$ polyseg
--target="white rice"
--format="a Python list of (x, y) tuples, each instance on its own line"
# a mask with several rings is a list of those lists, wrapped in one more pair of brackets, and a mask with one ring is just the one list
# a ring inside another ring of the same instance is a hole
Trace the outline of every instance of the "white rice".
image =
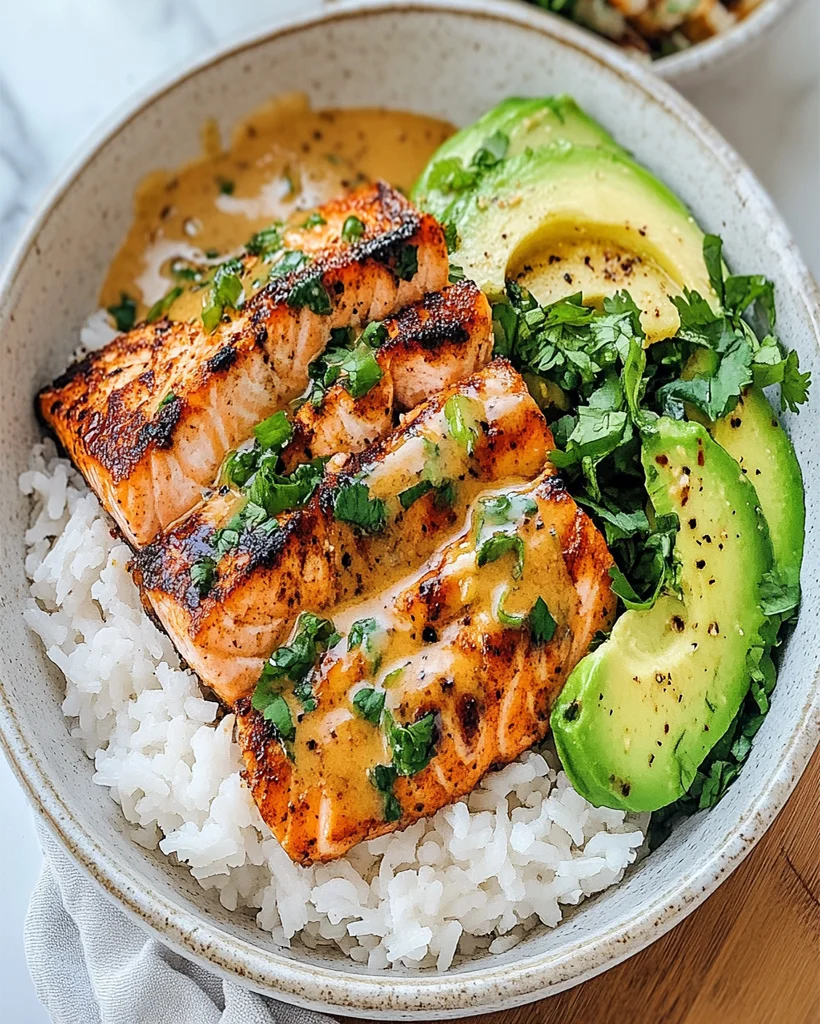
[(550, 750), (532, 751), (499, 772), (491, 773), (470, 797), (401, 832), (359, 845), (345, 859), (308, 869), (294, 865), (265, 826), (241, 778), (241, 758), (233, 736), (233, 715), (217, 720), (219, 704), (203, 697), (195, 675), (183, 669), (169, 640), (148, 620), (126, 567), (131, 553), (69, 462), (57, 457), (51, 441), (36, 448), (32, 470), (21, 475), (20, 487), (33, 501), (26, 565), (32, 595), (24, 617), (67, 680), (63, 711), (71, 722), (71, 734), (95, 763), (94, 782), (107, 787), (133, 828), (133, 840), (185, 864), (204, 889), (216, 889), (225, 908), (256, 912), (257, 923), (284, 946), (298, 939), (306, 946), (335, 945), (354, 961), (373, 967), (448, 969), (457, 953), (508, 951), (539, 923), (557, 926), (566, 908), (618, 882), (642, 845), (648, 818), (594, 807), (572, 789)]

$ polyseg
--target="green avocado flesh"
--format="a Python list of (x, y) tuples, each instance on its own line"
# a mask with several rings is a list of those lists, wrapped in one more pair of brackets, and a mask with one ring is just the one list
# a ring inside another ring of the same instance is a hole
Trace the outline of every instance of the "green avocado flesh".
[[(629, 279), (618, 281), (600, 265), (601, 252), (613, 247), (622, 251), (628, 264), (654, 268), (656, 285), (637, 301), (643, 312), (642, 323), (650, 340), (676, 333), (678, 315), (668, 298), (686, 286), (710, 300), (714, 297), (702, 255), (703, 235), (688, 211), (663, 184), (625, 155), (587, 147), (544, 148), (505, 161), (486, 175), (463, 208), (456, 223), (460, 244), (451, 258), (492, 299), (498, 299), (515, 268), (558, 246), (575, 245), (577, 269), (564, 260), (554, 266), (564, 292), (579, 290), (575, 277), (587, 276), (585, 297), (593, 300), (627, 286), (632, 291)], [(591, 252), (592, 277), (579, 266), (587, 262), (586, 252)], [(559, 295), (537, 295), (541, 301), (554, 301)], [(655, 320), (663, 323), (663, 329), (653, 329)]]
[(443, 160), (457, 158), (462, 161), (463, 167), (469, 167), (475, 155), (494, 133), (501, 133), (509, 140), (505, 156), (514, 157), (528, 149), (554, 144), (571, 144), (604, 148), (611, 151), (625, 152), (605, 129), (583, 112), (574, 100), (567, 96), (530, 99), (512, 97), (503, 101), (471, 125), (461, 130), (444, 142), (432, 158), (413, 189), (412, 198), (423, 205), (426, 210), (441, 219), (446, 219), (446, 212), (453, 201), (453, 194), (438, 192), (431, 187), (431, 173), (436, 164)]
[(734, 411), (710, 427), (711, 436), (737, 460), (747, 478), (754, 486), (770, 535), (775, 565), (781, 578), (797, 590), (803, 553), (805, 518), (805, 508), (802, 475), (795, 451), (766, 397), (759, 388), (751, 388), (740, 400)]
[(699, 424), (660, 418), (654, 433), (645, 437), (642, 458), (649, 493), (657, 516), (676, 513), (680, 524), (675, 550), (679, 562), (682, 598), (663, 596), (647, 611), (626, 611), (617, 621), (608, 640), (577, 664), (553, 709), (550, 724), (562, 763), (573, 786), (594, 804), (635, 811), (653, 811), (671, 803), (687, 791), (702, 760), (730, 725), (750, 685), (747, 655), (759, 641), (758, 632), (764, 618), (760, 606), (760, 583), (773, 564), (771, 545), (754, 490), (736, 462)]

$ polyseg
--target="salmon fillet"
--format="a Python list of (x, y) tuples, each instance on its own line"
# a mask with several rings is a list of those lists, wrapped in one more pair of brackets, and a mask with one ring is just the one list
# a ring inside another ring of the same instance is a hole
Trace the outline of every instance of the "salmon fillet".
[[(602, 536), (568, 494), (561, 481), (548, 470), (535, 482), (505, 492), (530, 501), (516, 532), (523, 544), (523, 575), (514, 583), (515, 551), (482, 566), (478, 541), (481, 503), (475, 504), (465, 532), (421, 565), (400, 586), (374, 600), (327, 612), (338, 632), (348, 634), (317, 662), (305, 681), (311, 704), (305, 707), (281, 681), (292, 715), (277, 727), (244, 699), (236, 705), (238, 738), (246, 765), (246, 778), (263, 818), (293, 861), (308, 863), (338, 858), (358, 842), (405, 826), (470, 792), (490, 767), (511, 761), (547, 734), (551, 705), (569, 673), (586, 652), (596, 631), (611, 626), (616, 608), (607, 572), (613, 563)], [(551, 632), (530, 625), (533, 606), (541, 597), (552, 620)], [(352, 619), (373, 623), (370, 650), (353, 641)], [(502, 624), (498, 591), (506, 591)]]
[(396, 413), (411, 409), (441, 389), (449, 387), (489, 362), (493, 345), (492, 314), (487, 298), (473, 282), (465, 280), (439, 292), (428, 293), (417, 303), (407, 307), (383, 323), (384, 340), (374, 355), (382, 375), (378, 383), (362, 397), (354, 398), (343, 383), (334, 385), (318, 406), (306, 401), (293, 418), (294, 437), (282, 456), (286, 467), (291, 469), (301, 463), (340, 452), (356, 452), (386, 434), (393, 427)]
[[(504, 360), (496, 360), (483, 370), (418, 406), (391, 435), (359, 453), (331, 460), (325, 478), (307, 506), (279, 517), (279, 526), (270, 532), (265, 526), (245, 531), (234, 549), (216, 559), (217, 532), (240, 505), (235, 492), (217, 494), (169, 532), (137, 554), (131, 567), (146, 606), (156, 615), (189, 665), (228, 705), (251, 692), (270, 653), (285, 640), (300, 609), (318, 611), (383, 588), (429, 557), (443, 541), (461, 529), (474, 496), (497, 480), (532, 479), (541, 471), (552, 443), (547, 425), (518, 373)], [(336, 514), (339, 500), (343, 514), (347, 504), (384, 503), (385, 529), (369, 532)], [(204, 557), (215, 559), (207, 593), (195, 584), (192, 573)], [(463, 431), (452, 432), (452, 400), (467, 418)], [(418, 499), (406, 506), (408, 489), (418, 487)]]
[[(307, 264), (271, 280), (232, 317), (225, 315), (209, 334), (202, 323), (161, 322), (141, 325), (78, 362), (39, 395), (38, 404), (43, 417), (130, 542), (142, 546), (195, 505), (203, 489), (212, 485), (225, 454), (251, 435), (254, 425), (305, 391), (309, 364), (327, 346), (332, 329), (379, 320), (447, 283), (448, 257), (442, 230), (432, 217), (420, 213), (399, 193), (380, 181), (320, 207), (321, 223), (284, 233), (286, 248), (306, 253)], [(361, 227), (354, 240), (343, 240), (344, 227), (353, 217)], [(245, 256), (245, 269), (258, 257)]]

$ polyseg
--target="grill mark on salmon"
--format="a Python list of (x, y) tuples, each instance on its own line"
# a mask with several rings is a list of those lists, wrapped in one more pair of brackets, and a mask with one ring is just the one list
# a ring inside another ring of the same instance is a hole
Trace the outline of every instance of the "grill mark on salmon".
[[(305, 391), (308, 365), (326, 346), (332, 328), (360, 325), (386, 316), (447, 284), (448, 254), (440, 226), (385, 183), (378, 182), (322, 206), (323, 226), (285, 232), (286, 245), (312, 254), (313, 262), (267, 283), (232, 319), (226, 316), (209, 336), (200, 323), (162, 322), (141, 325), (78, 362), (38, 395), (38, 410), (132, 545), (143, 545), (193, 507), (213, 480), (226, 453), (249, 437), (255, 424)], [(294, 289), (315, 281), (327, 295), (332, 309), (325, 315), (294, 304)], [(341, 240), (342, 225), (352, 215), (366, 226), (362, 238), (350, 244)], [(405, 258), (411, 246), (417, 269)]]
[[(431, 555), (438, 545), (462, 526), (471, 498), (498, 479), (532, 479), (542, 468), (553, 442), (546, 423), (518, 373), (504, 360), (496, 360), (483, 370), (435, 396), (408, 415), (397, 431), (361, 452), (331, 461), (324, 480), (307, 506), (280, 518), (280, 528), (269, 535), (257, 530), (243, 535), (238, 546), (218, 561), (212, 587), (203, 598), (191, 581), (191, 566), (205, 555), (214, 555), (210, 542), (215, 529), (235, 512), (237, 499), (234, 494), (218, 494), (136, 556), (131, 566), (145, 602), (168, 632), (183, 658), (222, 699), (230, 704), (252, 691), (266, 658), (286, 637), (298, 613), (308, 607), (317, 612), (382, 588)], [(334, 517), (333, 504), (341, 487), (363, 476), (373, 494), (393, 505), (385, 533), (369, 537)], [(451, 507), (438, 503), (432, 490), (406, 509), (398, 508), (397, 495), (417, 482), (430, 457), (424, 443), (439, 445), (439, 472), (455, 481), (456, 499)], [(449, 434), (444, 410), (447, 400), (455, 394), (468, 396), (479, 405), (486, 428), (479, 434), (472, 458)]]
[[(287, 754), (275, 730), (246, 698), (236, 704), (238, 738), (246, 765), (246, 778), (262, 816), (292, 859), (303, 864), (338, 858), (357, 843), (406, 826), (470, 792), (492, 766), (507, 763), (547, 735), (551, 707), (569, 672), (586, 652), (596, 631), (610, 627), (616, 610), (608, 573), (613, 562), (602, 536), (549, 469), (526, 491), (537, 503), (537, 513), (520, 528), (526, 551), (527, 568), (522, 583), (528, 602), (545, 595), (558, 625), (549, 643), (536, 642), (528, 628), (504, 628), (493, 612), (494, 591), (507, 570), (500, 567), (482, 586), (481, 577), (493, 566), (470, 567), (463, 538), (446, 546), (384, 610), (386, 627), (403, 638), (397, 647), (408, 666), (396, 682), (384, 690), (387, 708), (399, 724), (415, 723), (430, 713), (435, 714), (434, 753), (428, 765), (409, 777), (398, 776), (392, 788), (401, 816), (389, 822), (367, 771), (376, 764), (390, 764), (391, 752), (382, 727), (356, 716), (351, 697), (362, 685), (373, 686), (380, 677), (358, 649), (346, 650), (344, 640), (321, 659), (311, 678), (317, 709), (296, 715), (296, 734)], [(391, 649), (389, 643), (383, 654), (390, 667)]]

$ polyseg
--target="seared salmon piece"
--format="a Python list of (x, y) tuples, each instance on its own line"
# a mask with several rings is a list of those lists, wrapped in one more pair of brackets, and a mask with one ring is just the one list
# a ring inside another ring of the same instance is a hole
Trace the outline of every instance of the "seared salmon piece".
[[(303, 508), (243, 531), (230, 551), (219, 556), (220, 531), (243, 503), (234, 491), (217, 495), (136, 556), (131, 567), (147, 607), (153, 611), (190, 667), (229, 705), (252, 691), (269, 654), (284, 641), (301, 609), (317, 611), (384, 589), (433, 554), (437, 547), (461, 530), (474, 496), (498, 481), (531, 480), (542, 470), (553, 441), (543, 417), (520, 376), (506, 360), (496, 360), (481, 371), (419, 405), (393, 433), (359, 453), (332, 459), (314, 496)], [(208, 564), (207, 589), (201, 587), (201, 564)]]
[[(210, 335), (201, 323), (161, 322), (142, 325), (77, 363), (38, 396), (40, 412), (132, 545), (143, 545), (195, 505), (203, 489), (212, 485), (226, 453), (248, 438), (256, 424), (301, 394), (308, 384), (308, 365), (327, 346), (332, 329), (379, 320), (447, 283), (448, 257), (442, 230), (435, 220), (419, 212), (399, 193), (380, 181), (327, 204), (319, 211), (325, 223), (285, 232), (287, 250), (304, 252), (306, 263), (273, 279), (247, 301), (233, 318), (224, 315)], [(353, 217), (359, 224), (353, 241), (343, 227)]]
[(293, 420), (294, 436), (283, 456), (286, 467), (292, 468), (300, 463), (340, 452), (356, 452), (386, 434), (394, 423), (396, 413), (411, 409), (431, 396), (481, 368), (490, 358), (493, 344), (492, 313), (487, 299), (473, 282), (464, 280), (440, 292), (428, 293), (417, 303), (403, 309), (383, 323), (385, 339), (374, 355), (382, 375), (378, 383), (361, 397), (354, 399), (344, 384), (334, 384), (317, 407), (308, 401), (299, 409)]
[[(559, 478), (548, 471), (533, 484), (515, 485), (473, 505), (464, 533), (419, 566), (405, 584), (371, 598), (323, 611), (343, 637), (322, 657), (296, 691), (285, 677), (274, 682), (277, 712), (266, 717), (246, 698), (236, 704), (238, 738), (246, 765), (246, 779), (264, 819), (292, 860), (305, 864), (338, 858), (359, 842), (408, 825), (470, 792), (492, 765), (508, 763), (547, 735), (551, 707), (570, 671), (585, 654), (596, 631), (610, 627), (616, 610), (608, 573), (613, 563), (603, 537), (570, 497)], [(520, 552), (512, 545), (491, 561), (485, 543), (493, 531), (521, 540)], [(512, 521), (500, 522), (499, 507), (512, 498)], [(367, 642), (360, 641), (363, 623), (367, 623)]]

